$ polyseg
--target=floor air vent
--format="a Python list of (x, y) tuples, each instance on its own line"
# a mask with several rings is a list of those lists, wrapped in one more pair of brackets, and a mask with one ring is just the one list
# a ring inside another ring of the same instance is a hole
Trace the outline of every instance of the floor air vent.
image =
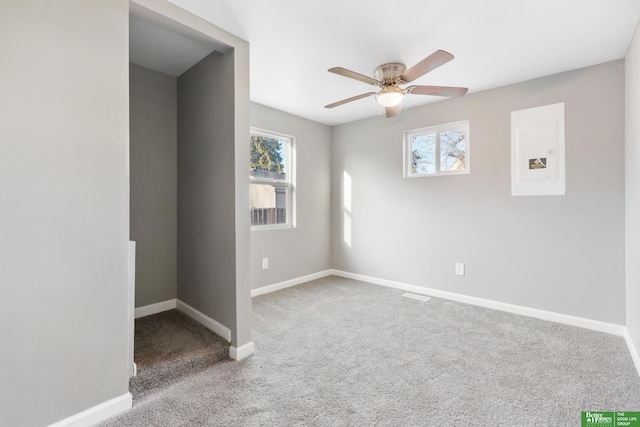
[(421, 301), (427, 301), (431, 298), (423, 295), (421, 295), (409, 293), (405, 293), (401, 296), (405, 297)]

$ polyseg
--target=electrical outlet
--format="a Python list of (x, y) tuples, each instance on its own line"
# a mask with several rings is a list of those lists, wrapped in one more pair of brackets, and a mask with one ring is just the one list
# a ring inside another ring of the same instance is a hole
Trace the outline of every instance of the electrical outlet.
[(269, 268), (269, 262), (268, 258), (263, 258), (262, 261), (262, 269), (266, 269), (265, 270)]
[(464, 263), (456, 263), (455, 268), (455, 274), (457, 275), (464, 276), (465, 274), (465, 267)]

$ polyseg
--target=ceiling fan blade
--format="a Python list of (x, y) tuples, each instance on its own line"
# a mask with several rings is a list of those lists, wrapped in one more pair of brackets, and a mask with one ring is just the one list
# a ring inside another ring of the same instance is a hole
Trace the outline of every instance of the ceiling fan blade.
[(331, 104), (325, 106), (325, 108), (333, 108), (350, 102), (365, 98), (377, 94), (374, 92), (370, 92), (368, 93), (367, 93), (348, 98)]
[(433, 86), (410, 86), (406, 88), (407, 93), (425, 95), (441, 96), (452, 97), (456, 97), (463, 96), (468, 90), (468, 88), (460, 87)]
[(330, 72), (347, 77), (354, 79), (373, 85), (377, 85), (381, 82), (375, 79), (353, 71), (340, 67), (335, 67), (328, 70)]
[(454, 55), (442, 50), (438, 50), (433, 53), (403, 73), (400, 77), (404, 82), (410, 82), (454, 59)]
[(402, 104), (398, 104), (398, 105), (391, 107), (385, 107), (386, 117), (389, 118), (399, 115), (402, 110), (401, 105)]

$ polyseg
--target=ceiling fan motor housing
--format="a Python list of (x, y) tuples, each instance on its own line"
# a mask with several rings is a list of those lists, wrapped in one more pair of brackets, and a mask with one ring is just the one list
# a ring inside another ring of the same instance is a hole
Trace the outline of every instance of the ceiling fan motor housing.
[(384, 83), (391, 84), (397, 84), (396, 79), (398, 79), (407, 69), (405, 65), (400, 63), (386, 63), (375, 68), (373, 73), (375, 78), (380, 81)]

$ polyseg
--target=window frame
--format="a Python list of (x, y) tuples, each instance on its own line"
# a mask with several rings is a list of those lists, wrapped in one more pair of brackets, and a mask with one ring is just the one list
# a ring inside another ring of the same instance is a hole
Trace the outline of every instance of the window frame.
[[(419, 178), (440, 176), (469, 174), (471, 162), (470, 137), (470, 125), (469, 120), (465, 120), (405, 131), (403, 134), (403, 178)], [(448, 170), (440, 171), (441, 159), (441, 133), (462, 129), (465, 133), (465, 168), (461, 170)], [(424, 135), (426, 134), (435, 134), (435, 172), (426, 174), (413, 173), (411, 169), (412, 157), (412, 150), (411, 148), (413, 140), (416, 136)]]
[(260, 185), (284, 184), (286, 188), (286, 220), (284, 223), (274, 224), (250, 225), (251, 231), (255, 231), (281, 229), (296, 228), (296, 191), (295, 178), (296, 160), (295, 137), (290, 135), (271, 131), (255, 127), (250, 127), (250, 136), (259, 136), (286, 141), (285, 168), (287, 178), (286, 180), (267, 178), (257, 178), (251, 175), (251, 170), (249, 171), (250, 187), (255, 184)]

